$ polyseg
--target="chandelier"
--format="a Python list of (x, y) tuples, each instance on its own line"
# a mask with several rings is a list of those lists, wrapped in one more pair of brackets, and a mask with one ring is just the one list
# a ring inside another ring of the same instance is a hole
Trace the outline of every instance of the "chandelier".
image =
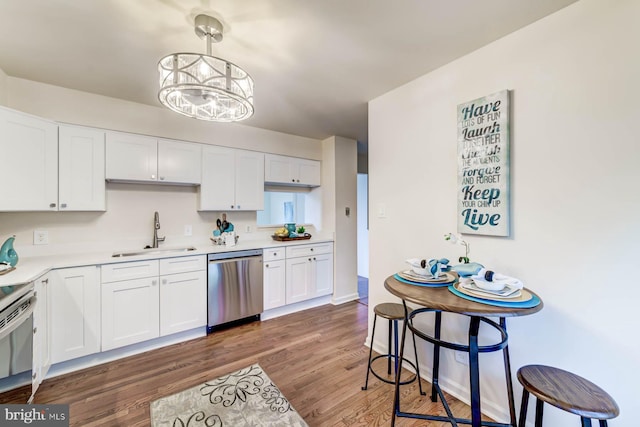
[(247, 119), (254, 114), (253, 97), (253, 80), (243, 69), (232, 63), (220, 58), (211, 56), (211, 44), (223, 40), (222, 25), (216, 18), (201, 14), (195, 17), (195, 32), (201, 38), (206, 39), (207, 47), (206, 55), (194, 53), (175, 53), (166, 56), (159, 61), (158, 65), (160, 88), (158, 96), (160, 102), (175, 112), (198, 119), (222, 122), (232, 122)]

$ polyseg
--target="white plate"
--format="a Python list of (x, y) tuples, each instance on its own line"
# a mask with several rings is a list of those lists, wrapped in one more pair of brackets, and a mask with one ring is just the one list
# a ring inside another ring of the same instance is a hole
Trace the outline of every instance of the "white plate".
[(432, 276), (423, 276), (417, 274), (411, 270), (406, 270), (397, 273), (402, 278), (411, 281), (421, 283), (440, 283), (453, 282), (455, 278), (450, 274), (446, 272), (441, 273), (437, 279)]
[(531, 293), (525, 289), (519, 290), (514, 294), (504, 297), (497, 295), (489, 293), (483, 293), (475, 291), (470, 290), (466, 288), (459, 283), (456, 283), (454, 286), (456, 290), (467, 295), (488, 300), (499, 300), (513, 302), (525, 302), (531, 300), (533, 297)]

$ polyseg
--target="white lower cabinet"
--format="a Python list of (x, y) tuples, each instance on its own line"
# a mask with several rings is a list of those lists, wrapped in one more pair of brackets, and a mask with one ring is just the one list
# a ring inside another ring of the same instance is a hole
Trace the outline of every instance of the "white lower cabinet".
[(158, 277), (151, 277), (102, 284), (102, 350), (105, 351), (159, 337), (159, 304)]
[(322, 296), (329, 295), (333, 292), (333, 243), (323, 243), (321, 244), (300, 245), (290, 246), (285, 248), (265, 249), (263, 253), (264, 267), (264, 306), (265, 310), (299, 302)]
[(286, 304), (286, 270), (285, 253), (284, 248), (263, 250), (263, 261), (264, 265), (263, 272), (263, 278), (264, 298), (263, 300), (264, 310), (276, 308)]
[(102, 266), (102, 351), (108, 350), (187, 330), (206, 325), (206, 256), (190, 256), (147, 261), (121, 263)]
[[(207, 325), (207, 297), (206, 272), (204, 268), (200, 271), (164, 275), (160, 276), (160, 335), (163, 336)], [(203, 258), (202, 265), (206, 265)]]
[(101, 297), (99, 277), (99, 268), (94, 266), (54, 270), (50, 275), (50, 288), (51, 330), (51, 355), (52, 363), (58, 363), (99, 352), (101, 343), (100, 311), (101, 307)]

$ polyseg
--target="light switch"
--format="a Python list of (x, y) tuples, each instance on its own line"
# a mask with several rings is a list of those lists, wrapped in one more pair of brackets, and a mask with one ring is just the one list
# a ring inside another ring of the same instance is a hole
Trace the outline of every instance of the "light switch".
[(190, 225), (185, 225), (184, 228), (184, 235), (187, 236), (192, 236), (192, 226)]
[(386, 218), (386, 205), (381, 203), (377, 205), (377, 214), (378, 218)]

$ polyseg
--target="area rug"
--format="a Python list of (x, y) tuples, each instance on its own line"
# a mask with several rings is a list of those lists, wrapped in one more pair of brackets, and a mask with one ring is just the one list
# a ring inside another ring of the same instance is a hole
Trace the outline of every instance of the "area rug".
[(153, 427), (227, 427), (262, 426), (266, 427), (281, 426), (308, 427), (305, 422), (258, 364), (248, 367), (170, 396), (162, 398), (151, 403), (151, 422)]

